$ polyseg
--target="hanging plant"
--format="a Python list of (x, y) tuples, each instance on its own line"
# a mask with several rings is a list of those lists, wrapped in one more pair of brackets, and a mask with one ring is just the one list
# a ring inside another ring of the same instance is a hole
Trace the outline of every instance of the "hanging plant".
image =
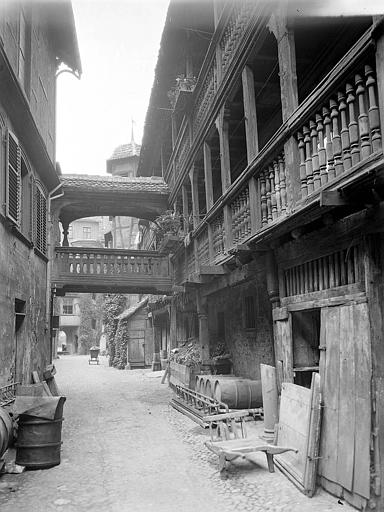
[(154, 220), (154, 232), (156, 239), (156, 244), (159, 245), (165, 238), (165, 237), (170, 235), (178, 240), (182, 239), (181, 238), (182, 232), (182, 216), (178, 212), (174, 212), (170, 210), (168, 210)]

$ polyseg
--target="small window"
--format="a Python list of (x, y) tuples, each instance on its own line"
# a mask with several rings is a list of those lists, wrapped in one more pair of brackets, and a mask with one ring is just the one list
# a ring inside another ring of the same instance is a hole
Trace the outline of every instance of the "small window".
[(256, 327), (256, 317), (255, 304), (255, 300), (253, 296), (246, 296), (244, 302), (244, 323), (245, 323), (244, 327), (247, 329), (255, 329)]
[(24, 321), (26, 308), (26, 304), (25, 300), (15, 299), (15, 332), (19, 331)]
[(63, 315), (72, 315), (73, 313), (73, 305), (68, 305), (64, 304), (63, 307)]
[(71, 239), (73, 238), (73, 225), (69, 225), (68, 230), (68, 238)]
[(83, 229), (83, 239), (90, 239), (91, 237), (91, 228), (88, 226), (84, 226)]

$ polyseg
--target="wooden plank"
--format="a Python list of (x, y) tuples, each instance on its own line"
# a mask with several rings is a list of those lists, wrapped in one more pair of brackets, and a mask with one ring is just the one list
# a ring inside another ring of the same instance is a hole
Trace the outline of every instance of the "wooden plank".
[(39, 375), (37, 371), (32, 371), (32, 379), (34, 383), (40, 383), (40, 379)]
[(276, 322), (277, 331), (279, 339), (279, 343), (281, 352), (281, 357), (283, 368), (283, 380), (286, 382), (293, 382), (293, 367), (292, 344), (292, 336), (291, 319), (290, 315), (287, 320), (281, 321)]
[(340, 368), (339, 393), (339, 423), (337, 449), (337, 457), (336, 482), (341, 484), (345, 488), (351, 492), (353, 484), (355, 430), (355, 378), (354, 380), (355, 368), (353, 318), (353, 307), (349, 306), (340, 306), (340, 328), (339, 332), (340, 340), (340, 350), (339, 354)]
[(370, 498), (370, 445), (371, 423), (371, 363), (370, 340), (370, 328), (368, 316), (368, 304), (353, 305), (353, 325), (355, 352), (355, 381), (356, 403), (355, 432), (355, 458), (353, 484), (353, 491), (368, 499)]
[(291, 446), (297, 449), (298, 453), (289, 452), (275, 457), (294, 476), (302, 486), (304, 483), (304, 474), (306, 466), (307, 452), (307, 444), (308, 428), (311, 406), (310, 408), (311, 390), (291, 383), (284, 382), (282, 386), (279, 415), (279, 422), (277, 440), (277, 445), (286, 446)]
[(323, 383), (323, 413), (322, 432), (320, 452), (320, 474), (332, 482), (336, 482), (337, 444), (338, 439), (339, 375), (339, 356), (340, 312), (338, 307), (325, 308), (321, 312), (321, 327), (324, 338), (320, 343), (326, 346), (325, 359), (325, 364), (320, 366), (324, 374), (320, 374), (320, 378)]
[(321, 420), (321, 411), (320, 376), (316, 373), (312, 373), (311, 394), (311, 405), (310, 418), (308, 428), (307, 462), (304, 477), (304, 484), (305, 492), (308, 496), (312, 496), (315, 492), (318, 462), (320, 436)]

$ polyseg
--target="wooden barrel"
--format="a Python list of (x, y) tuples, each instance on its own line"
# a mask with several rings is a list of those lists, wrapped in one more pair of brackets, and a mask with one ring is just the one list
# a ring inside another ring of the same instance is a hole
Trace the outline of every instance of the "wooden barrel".
[(214, 387), (214, 398), (228, 405), (229, 408), (234, 409), (247, 409), (261, 407), (262, 405), (262, 388), (260, 380), (240, 379), (222, 378), (220, 379), (216, 379)]
[(29, 469), (39, 469), (52, 467), (60, 464), (61, 438), (62, 423), (63, 419), (62, 414), (65, 397), (62, 397), (57, 407), (54, 419), (50, 420), (22, 414), (19, 417), (19, 423), (18, 436), (16, 446), (16, 464), (24, 466)]
[(206, 378), (205, 383), (204, 393), (203, 394), (208, 397), (212, 398), (213, 394), (213, 383), (212, 383), (210, 378)]
[(201, 393), (208, 397), (213, 398), (214, 398), (214, 388), (217, 380), (226, 379), (234, 379), (238, 378), (233, 375), (205, 375), (204, 391)]
[(13, 433), (12, 430), (12, 420), (9, 414), (0, 406), (0, 458), (4, 454), (8, 447), (11, 442)]

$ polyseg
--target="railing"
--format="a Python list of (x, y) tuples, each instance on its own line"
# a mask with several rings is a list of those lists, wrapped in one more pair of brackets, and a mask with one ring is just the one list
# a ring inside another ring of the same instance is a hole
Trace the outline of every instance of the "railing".
[(285, 215), (287, 206), (286, 179), (286, 171), (284, 157), (284, 153), (280, 153), (269, 165), (264, 167), (257, 178), (260, 192), (260, 205), (261, 225), (265, 226), (277, 219)]
[(297, 134), (300, 164), (301, 197), (306, 197), (369, 156), (374, 152), (380, 150), (382, 145), (380, 128), (379, 109), (377, 102), (377, 90), (375, 73), (371, 66), (367, 65), (347, 81), (325, 101), (320, 109), (305, 123)]
[(61, 276), (62, 274), (84, 276), (88, 275), (97, 276), (104, 276), (108, 275), (121, 276), (129, 274), (142, 274), (148, 276), (169, 276), (169, 264), (167, 258), (154, 251), (138, 251), (132, 250), (87, 248), (57, 247), (56, 252), (57, 271)]

